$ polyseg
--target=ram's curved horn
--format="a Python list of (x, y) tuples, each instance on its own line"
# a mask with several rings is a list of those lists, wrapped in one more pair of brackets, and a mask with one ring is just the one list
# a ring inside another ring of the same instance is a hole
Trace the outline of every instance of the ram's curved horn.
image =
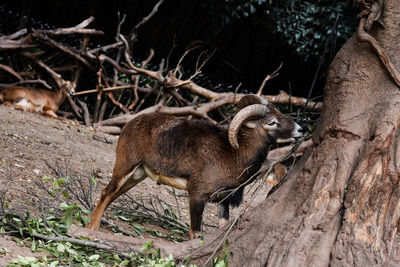
[(237, 110), (239, 111), (244, 108), (250, 105), (256, 104), (260, 104), (267, 105), (269, 102), (263, 98), (259, 96), (254, 94), (249, 94), (251, 95), (246, 95), (241, 98), (237, 105)]
[(246, 107), (240, 110), (233, 119), (229, 127), (228, 135), (229, 141), (232, 147), (236, 149), (240, 148), (239, 147), (237, 136), (239, 130), (243, 123), (247, 121), (248, 119), (256, 117), (263, 117), (268, 111), (269, 110), (267, 106), (262, 104), (254, 104)]

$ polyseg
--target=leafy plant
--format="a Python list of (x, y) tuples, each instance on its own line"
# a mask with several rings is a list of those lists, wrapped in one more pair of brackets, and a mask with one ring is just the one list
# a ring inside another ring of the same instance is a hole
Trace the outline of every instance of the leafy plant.
[(213, 266), (216, 267), (227, 267), (228, 265), (228, 259), (232, 257), (233, 257), (232, 251), (231, 253), (229, 250), (229, 242), (230, 241), (226, 240), (225, 244), (222, 249), (222, 254), (214, 259), (213, 262)]
[(85, 225), (89, 222), (88, 216), (90, 213), (90, 211), (79, 206), (74, 203), (69, 205), (67, 203), (63, 202), (64, 203), (61, 203), (60, 207), (62, 210), (63, 215), (62, 219), (68, 228), (69, 227), (70, 227), (75, 219)]
[[(143, 263), (139, 266), (142, 267), (152, 266), (157, 267), (176, 267), (179, 265), (176, 265), (173, 255), (171, 254), (167, 257), (162, 259), (160, 249), (156, 250), (152, 249), (153, 244), (152, 240), (144, 243), (141, 249), (142, 251), (146, 253), (146, 255), (142, 260)], [(195, 265), (190, 264), (188, 267), (194, 267)], [(178, 266), (184, 267), (184, 265), (180, 265)]]
[(334, 2), (326, 0), (311, 1), (291, 0), (278, 1), (274, 0), (272, 3), (272, 10), (270, 14), (276, 24), (275, 31), (280, 34), (287, 44), (295, 48), (297, 53), (306, 60), (312, 57), (316, 57), (322, 55), (325, 44), (332, 34), (334, 36), (338, 45), (343, 44), (354, 32), (356, 28), (356, 19), (349, 5), (348, 1), (336, 1)]
[(348, 1), (342, 0), (338, 1), (320, 0), (315, 1), (289, 0), (208, 0), (203, 2), (203, 6), (209, 11), (214, 19), (214, 23), (216, 28), (233, 23), (235, 21), (248, 18), (253, 18), (251, 23), (256, 24), (268, 21), (271, 25), (275, 34), (279, 36), (282, 41), (294, 49), (295, 53), (306, 61), (310, 59), (317, 58), (323, 54), (325, 43), (332, 34), (335, 38), (335, 43), (339, 47), (354, 33), (357, 26), (357, 21), (354, 11)]
[(53, 215), (48, 215), (45, 221), (41, 218), (31, 218), (28, 213), (24, 219), (12, 214), (8, 214), (2, 218), (4, 229), (10, 230), (17, 229), (21, 239), (17, 239), (19, 243), (30, 247), (33, 252), (45, 252), (49, 255), (37, 258), (31, 257), (19, 257), (11, 261), (8, 266), (56, 266), (63, 265), (86, 266), (104, 266), (104, 263), (116, 262), (110, 252), (100, 252), (93, 248), (61, 241), (57, 242), (51, 241), (44, 241), (40, 239), (36, 240), (34, 236), (38, 234), (46, 236), (55, 236), (66, 235), (67, 227), (61, 218), (57, 218)]

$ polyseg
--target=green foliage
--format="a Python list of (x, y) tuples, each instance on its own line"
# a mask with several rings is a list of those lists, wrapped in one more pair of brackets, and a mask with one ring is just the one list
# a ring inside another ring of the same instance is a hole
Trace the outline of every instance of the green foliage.
[(207, 7), (214, 16), (215, 20), (222, 19), (217, 23), (223, 23), (223, 25), (229, 24), (236, 20), (248, 17), (255, 13), (259, 9), (270, 4), (270, 0), (226, 0), (222, 1), (208, 0), (203, 2), (203, 5)]
[[(141, 249), (143, 253), (134, 252), (123, 254), (117, 254), (110, 252), (105, 252), (89, 246), (85, 246), (63, 241), (45, 241), (34, 237), (34, 233), (50, 236), (66, 236), (68, 227), (66, 223), (70, 222), (64, 218), (66, 213), (72, 215), (78, 208), (74, 205), (69, 205), (63, 204), (63, 218), (58, 218), (52, 214), (48, 214), (45, 218), (32, 218), (28, 212), (23, 219), (16, 214), (10, 214), (4, 215), (1, 219), (2, 225), (0, 232), (3, 232), (17, 229), (20, 235), (20, 239), (14, 239), (22, 246), (29, 246), (32, 252), (44, 252), (46, 256), (30, 257), (26, 257), (19, 256), (11, 261), (7, 266), (11, 267), (22, 266), (36, 267), (49, 266), (140, 266), (169, 267), (195, 267), (195, 265), (186, 265), (176, 263), (172, 254), (165, 258), (161, 256), (161, 250), (153, 248), (153, 242), (149, 241), (144, 243)], [(229, 244), (228, 240), (222, 250), (222, 254), (213, 260), (214, 266), (224, 267), (228, 265), (228, 259), (233, 256), (228, 249)], [(0, 253), (7, 253), (7, 249), (1, 249)], [(142, 231), (149, 232), (142, 227), (137, 227)]]
[(118, 73), (118, 80), (119, 80), (123, 82), (131, 84), (132, 82), (131, 76), (123, 73)]
[(60, 242), (37, 240), (33, 237), (35, 233), (50, 236), (66, 235), (68, 227), (61, 218), (57, 218), (53, 215), (47, 215), (45, 219), (41, 218), (31, 218), (28, 212), (24, 219), (14, 214), (8, 214), (2, 217), (3, 228), (9, 230), (18, 229), (21, 238), (19, 244), (30, 246), (32, 252), (44, 252), (49, 255), (36, 258), (32, 257), (19, 257), (11, 261), (8, 266), (58, 266), (62, 265), (67, 266), (104, 266), (104, 263), (115, 261), (111, 253), (103, 252), (99, 252), (94, 248), (68, 243), (70, 242)]
[(216, 267), (228, 267), (228, 259), (232, 257), (233, 256), (232, 252), (229, 251), (229, 242), (230, 241), (226, 240), (225, 244), (222, 249), (222, 254), (219, 256), (213, 259), (213, 266)]
[(80, 222), (84, 225), (86, 225), (89, 221), (88, 216), (90, 213), (90, 211), (79, 206), (74, 203), (69, 205), (67, 203), (63, 202), (64, 203), (61, 203), (60, 207), (62, 210), (63, 215), (62, 218), (63, 222), (69, 227), (71, 226), (74, 220), (76, 220)]
[(38, 242), (38, 247), (37, 251), (44, 251), (50, 254), (52, 256), (48, 258), (46, 257), (41, 259), (42, 262), (55, 264), (54, 262), (61, 265), (67, 264), (77, 266), (105, 266), (105, 263), (111, 262), (112, 256), (110, 253), (105, 253), (99, 252), (94, 249), (78, 245), (72, 244), (68, 242)]
[[(145, 75), (141, 75), (139, 78), (139, 86), (143, 87), (147, 85), (151, 86), (149, 87), (154, 87), (157, 83), (158, 82), (154, 79)], [(119, 80), (126, 83), (131, 84), (133, 83), (132, 78), (132, 77), (133, 76), (122, 73), (118, 73), (118, 80)], [(133, 61), (132, 62), (134, 66), (141, 68), (142, 66), (140, 63)]]
[[(334, 39), (338, 47), (342, 45), (355, 31), (357, 24), (356, 12), (352, 8), (348, 0), (333, 1), (325, 0), (310, 1), (294, 0), (228, 0), (222, 1), (206, 0), (203, 4), (213, 16), (217, 28), (248, 17), (254, 18), (251, 23), (257, 24), (269, 21), (273, 27), (273, 32), (280, 37), (282, 41), (294, 49), (296, 54), (306, 60), (319, 57), (323, 53), (325, 44), (333, 32), (332, 44)], [(334, 27), (337, 17), (338, 21), (335, 29)]]
[[(138, 219), (133, 217), (128, 217), (128, 215), (123, 215), (126, 213), (121, 210), (113, 210), (113, 213), (121, 220), (132, 225), (134, 227), (133, 230), (137, 235), (141, 235), (145, 233), (149, 234), (155, 237), (159, 237), (164, 239), (171, 240), (175, 242), (182, 242), (184, 239), (181, 237), (187, 233), (181, 229), (174, 227), (170, 225), (166, 225), (162, 223), (159, 223), (159, 227), (160, 226), (172, 232), (173, 233), (170, 233), (164, 234), (157, 230), (151, 229), (149, 229), (139, 224), (132, 224)], [(157, 223), (157, 221), (152, 221), (151, 219), (145, 220), (141, 219), (141, 221), (144, 221), (152, 223)], [(176, 218), (176, 214), (172, 213), (171, 214)], [(172, 212), (169, 208), (167, 212)], [(167, 214), (169, 213), (164, 213)]]
[[(51, 266), (141, 266), (172, 267), (179, 266), (183, 267), (188, 266), (193, 267), (196, 265), (186, 265), (177, 263), (172, 254), (167, 257), (162, 257), (160, 249), (154, 249), (152, 241), (143, 243), (141, 251), (133, 251), (129, 253), (124, 253), (112, 251), (105, 251), (89, 245), (82, 245), (81, 242), (74, 242), (72, 238), (68, 238), (68, 229), (73, 223), (80, 222), (85, 225), (89, 211), (81, 207), (74, 203), (70, 204), (60, 201), (59, 207), (39, 207), (41, 217), (33, 217), (28, 211), (23, 215), (14, 214), (10, 212), (5, 214), (0, 214), (0, 232), (16, 232), (14, 240), (21, 246), (29, 247), (32, 252), (41, 252), (40, 256), (32, 257), (24, 256), (20, 256), (12, 260), (7, 266), (30, 266), (34, 267)], [(71, 179), (70, 177), (64, 178), (48, 176), (44, 176), (41, 180), (44, 184), (43, 189), (51, 195), (53, 195), (55, 199), (64, 195), (65, 185), (69, 183)], [(172, 231), (171, 236), (162, 234), (156, 230), (147, 229), (139, 225), (135, 225), (135, 230), (139, 235), (145, 232), (157, 237), (161, 237), (177, 241), (181, 241), (180, 237), (172, 236), (177, 233), (181, 235), (185, 233), (182, 230)], [(229, 252), (227, 248), (228, 242), (222, 251), (223, 255), (217, 258), (214, 262), (219, 266), (227, 266)], [(165, 204), (161, 204), (161, 209), (165, 217), (177, 219), (178, 217), (170, 206)], [(6, 248), (0, 248), (0, 254), (7, 254), (8, 252)], [(119, 214), (119, 218), (129, 222), (131, 220)], [(189, 258), (184, 261), (189, 263)], [(82, 237), (81, 239), (85, 240), (88, 238)]]
[[(62, 212), (62, 221), (67, 227), (71, 226), (74, 221), (77, 221), (84, 225), (86, 225), (89, 221), (88, 216), (90, 213), (90, 211), (77, 205), (76, 203), (69, 204), (65, 202), (60, 203), (60, 208)], [(68, 182), (68, 178), (62, 177), (58, 178), (51, 176), (43, 176), (42, 181), (49, 184), (48, 189), (49, 194), (55, 197), (62, 195), (65, 199), (69, 199), (69, 194), (63, 185)], [(91, 182), (96, 185), (97, 181), (92, 177), (90, 177)]]
[[(12, 267), (17, 266), (29, 266), (33, 267), (52, 266), (130, 266), (144, 266), (171, 267), (180, 266), (184, 267), (184, 265), (177, 265), (172, 254), (165, 258), (161, 257), (160, 249), (156, 250), (152, 249), (152, 242), (145, 242), (142, 247), (143, 254), (134, 252), (127, 254), (120, 255), (98, 250), (94, 248), (61, 241), (57, 242), (51, 241), (36, 240), (33, 236), (35, 232), (43, 235), (58, 236), (60, 235), (65, 236), (68, 228), (63, 218), (57, 218), (53, 215), (48, 215), (45, 221), (41, 218), (33, 218), (27, 213), (24, 219), (16, 215), (10, 214), (2, 217), (3, 226), (0, 230), (4, 231), (14, 229), (18, 229), (21, 238), (18, 243), (23, 246), (30, 246), (32, 252), (44, 252), (48, 255), (39, 257), (19, 257), (11, 261), (8, 266)], [(77, 210), (69, 205), (64, 208), (68, 210)], [(7, 253), (6, 249), (0, 252)]]
[(48, 265), (44, 262), (42, 262), (36, 258), (34, 257), (26, 257), (18, 256), (18, 258), (12, 260), (7, 266), (11, 267), (18, 266), (27, 266), (34, 267), (57, 266), (58, 262), (53, 262), (52, 264)]
[[(333, 1), (324, 0), (312, 1), (290, 0), (281, 1), (275, 0), (273, 2), (271, 15), (276, 24), (275, 31), (281, 35), (288, 45), (296, 48), (296, 52), (306, 60), (312, 57), (320, 56), (323, 52), (324, 46), (330, 36), (333, 35), (338, 43), (342, 44), (354, 33), (356, 26), (356, 17), (352, 11), (348, 1)], [(338, 17), (338, 22), (335, 29), (335, 22)]]
[[(145, 233), (149, 234), (155, 237), (159, 237), (176, 242), (181, 242), (185, 239), (182, 238), (189, 232), (189, 225), (185, 223), (179, 224), (176, 223), (179, 217), (171, 206), (165, 203), (159, 202), (159, 205), (156, 205), (150, 201), (151, 210), (143, 206), (139, 209), (146, 209), (151, 215), (147, 214), (144, 218), (142, 213), (138, 210), (136, 210), (138, 206), (131, 209), (115, 209), (111, 212), (119, 219), (129, 224), (133, 227), (133, 230), (136, 234), (141, 235)], [(163, 233), (157, 230), (147, 228), (137, 223), (138, 222), (142, 223), (144, 222), (157, 225), (164, 229), (168, 230), (168, 233)]]
[[(143, 267), (153, 266), (156, 267), (176, 267), (178, 266), (183, 267), (186, 265), (177, 265), (172, 254), (165, 258), (162, 258), (161, 255), (160, 249), (156, 250), (152, 249), (153, 243), (152, 241), (148, 241), (143, 244), (141, 250), (145, 253), (145, 257), (144, 257), (140, 259), (142, 263), (138, 266)], [(195, 265), (190, 264), (185, 266), (191, 267), (195, 267)]]

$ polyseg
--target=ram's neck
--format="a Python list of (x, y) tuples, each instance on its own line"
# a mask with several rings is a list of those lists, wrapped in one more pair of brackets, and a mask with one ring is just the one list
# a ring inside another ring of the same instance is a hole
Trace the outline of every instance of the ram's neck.
[(239, 176), (241, 181), (245, 181), (255, 174), (260, 168), (262, 164), (265, 160), (269, 150), (270, 144), (265, 136), (263, 136), (257, 132), (259, 130), (255, 129), (250, 131), (243, 131), (239, 132), (238, 140), (240, 147), (236, 152), (236, 156), (235, 156), (237, 164), (242, 166), (241, 171), (242, 172)]

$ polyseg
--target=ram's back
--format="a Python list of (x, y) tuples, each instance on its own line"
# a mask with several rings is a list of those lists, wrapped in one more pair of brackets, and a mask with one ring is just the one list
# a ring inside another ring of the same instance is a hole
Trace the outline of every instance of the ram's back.
[(142, 115), (133, 120), (126, 125), (122, 131), (117, 149), (117, 154), (119, 149), (126, 150), (127, 154), (138, 163), (140, 162), (151, 167), (153, 171), (161, 173), (165, 175), (186, 178), (192, 176), (194, 172), (200, 172), (204, 167), (216, 164), (218, 160), (231, 150), (227, 136), (226, 130), (207, 122), (198, 120), (189, 120), (165, 114), (157, 113)]

